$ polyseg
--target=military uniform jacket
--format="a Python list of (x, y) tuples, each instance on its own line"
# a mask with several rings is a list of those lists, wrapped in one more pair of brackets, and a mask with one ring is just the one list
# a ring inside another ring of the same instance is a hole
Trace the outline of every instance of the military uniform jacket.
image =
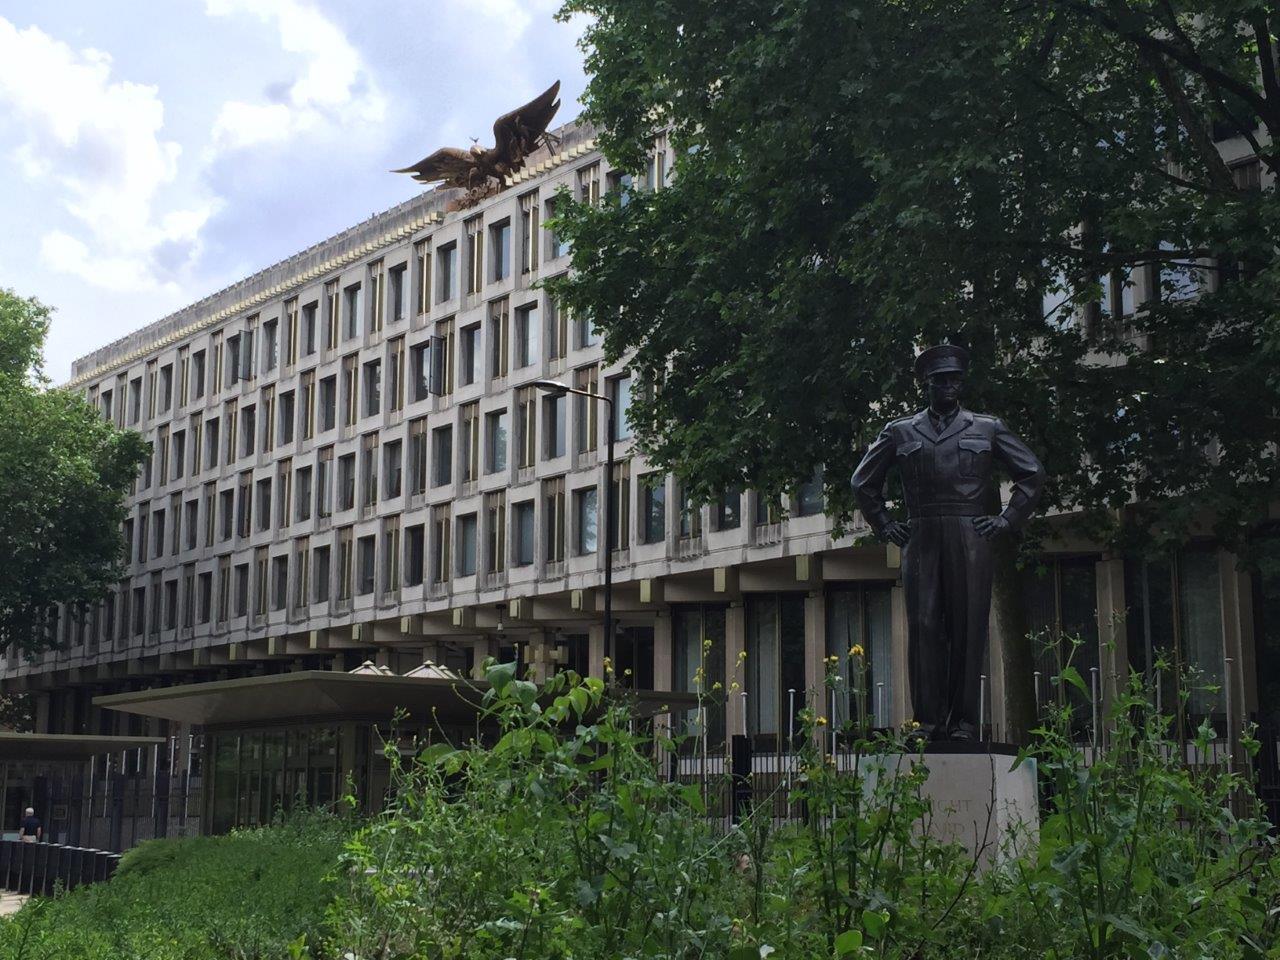
[(959, 409), (951, 422), (939, 434), (927, 410), (890, 422), (867, 451), (851, 480), (861, 511), (879, 536), (891, 518), (885, 506), (885, 482), (890, 468), (896, 466), (901, 476), (908, 512), (912, 518), (946, 516), (979, 516), (987, 514), (994, 464), (999, 462), (1014, 482), (1012, 496), (1002, 515), (1014, 530), (1030, 516), (1041, 493), (1046, 473), (1033, 452), (997, 418)]

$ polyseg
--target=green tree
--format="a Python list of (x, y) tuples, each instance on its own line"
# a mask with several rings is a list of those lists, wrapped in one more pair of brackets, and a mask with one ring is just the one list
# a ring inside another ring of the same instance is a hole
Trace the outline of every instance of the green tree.
[(148, 451), (146, 443), (137, 433), (117, 430), (78, 394), (51, 388), (42, 368), (42, 349), (49, 327), (50, 310), (33, 298), (24, 298), (0, 288), (0, 649), (40, 650), (56, 642), (47, 620), (55, 604), (86, 605), (97, 602), (121, 575), (122, 545), (120, 527), (125, 515), (123, 499)]
[[(1116, 546), (1164, 547), (1205, 523), (1227, 543), (1240, 546), (1277, 492), (1278, 257), (1280, 204), (1225, 162), (1215, 138), (1236, 133), (1256, 142), (1264, 177), (1275, 173), (1270, 134), (1279, 122), (1269, 7), (1238, 0), (768, 0), (718, 0), (695, 4), (633, 0), (568, 0), (560, 14), (590, 16), (583, 42), (590, 79), (583, 103), (611, 163), (640, 172), (657, 136), (668, 136), (675, 152), (673, 175), (661, 189), (611, 197), (598, 208), (567, 204), (557, 227), (572, 243), (574, 272), (551, 285), (567, 306), (601, 329), (610, 359), (630, 355), (633, 369), (656, 389), (636, 395), (635, 430), (656, 463), (680, 476), (698, 497), (743, 484), (771, 493), (792, 489), (823, 464), (828, 510), (845, 522), (854, 510), (847, 481), (862, 449), (883, 422), (923, 404), (910, 364), (916, 347), (950, 338), (975, 352), (965, 404), (1005, 417), (1040, 453), (1051, 476), (1044, 506), (1072, 510), (1084, 531)], [(1005, 547), (995, 606), (1009, 636), (1024, 635), (1011, 545)], [(1030, 676), (1028, 645), (1006, 644), (1006, 676)], [(1135, 312), (1132, 295), (1139, 280), (1159, 295)], [(1029, 689), (1012, 708), (1025, 714)]]

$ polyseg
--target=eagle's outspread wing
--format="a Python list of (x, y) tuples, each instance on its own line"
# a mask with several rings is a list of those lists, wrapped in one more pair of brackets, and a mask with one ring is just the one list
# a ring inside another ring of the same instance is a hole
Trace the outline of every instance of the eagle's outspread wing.
[(466, 150), (445, 147), (436, 151), (412, 166), (391, 171), (398, 173), (409, 173), (415, 181), (427, 184), (443, 181), (445, 185), (466, 188), (470, 186), (472, 174), (477, 165), (475, 157)]
[(495, 121), (493, 129), (495, 141), (494, 154), (511, 172), (518, 169), (526, 156), (534, 150), (560, 106), (558, 95), (561, 82), (557, 81), (544, 92), (528, 103), (500, 117)]

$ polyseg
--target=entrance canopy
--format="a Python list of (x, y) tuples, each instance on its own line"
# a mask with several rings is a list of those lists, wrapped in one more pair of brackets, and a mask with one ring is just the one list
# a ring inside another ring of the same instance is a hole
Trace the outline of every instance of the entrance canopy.
[(165, 742), (164, 738), (121, 736), (67, 734), (43, 734), (0, 731), (0, 762), (35, 761), (83, 761), (92, 757), (141, 747), (148, 748)]
[[(407, 714), (410, 721), (454, 723), (474, 721), (489, 683), (482, 681), (451, 678), (320, 671), (295, 672), (189, 684), (95, 697), (94, 705), (123, 712), (206, 726), (292, 722), (321, 722), (351, 719), (390, 721), (399, 713)], [(627, 691), (635, 699), (639, 715), (649, 716), (696, 706), (695, 694), (648, 691)]]

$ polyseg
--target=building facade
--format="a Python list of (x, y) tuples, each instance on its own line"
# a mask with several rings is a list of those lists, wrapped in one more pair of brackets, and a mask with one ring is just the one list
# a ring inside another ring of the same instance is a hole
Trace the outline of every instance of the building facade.
[[(513, 658), (542, 675), (565, 667), (600, 676), (608, 668), (637, 689), (705, 690), (714, 707), (685, 719), (715, 739), (746, 731), (760, 749), (783, 750), (797, 706), (811, 701), (823, 714), (863, 709), (886, 727), (909, 719), (903, 599), (895, 548), (856, 542), (866, 527), (835, 537), (815, 478), (787, 504), (732, 490), (714, 505), (692, 505), (672, 479), (655, 473), (632, 442), (626, 412), (634, 384), (624, 364), (606, 364), (597, 333), (555, 305), (537, 283), (568, 270), (568, 251), (548, 227), (560, 189), (591, 201), (616, 188), (663, 189), (671, 159), (662, 142), (636, 181), (608, 168), (587, 127), (561, 127), (559, 148), (538, 153), (506, 189), (468, 209), (450, 209), (451, 191), (427, 192), (77, 361), (71, 383), (117, 425), (144, 433), (153, 451), (129, 498), (127, 577), (100, 608), (61, 612), (53, 625), (60, 647), (30, 661), (12, 655), (3, 665), (2, 689), (35, 694), (38, 732), (161, 737), (164, 747), (95, 763), (89, 778), (108, 792), (110, 777), (185, 777), (182, 824), (152, 809), (153, 832), (197, 829), (201, 817), (190, 785), (216, 764), (265, 771), (270, 751), (324, 802), (335, 796), (341, 735), (332, 729), (243, 732), (201, 751), (209, 732), (199, 726), (101, 709), (94, 698), (150, 688), (306, 670), (348, 671), (367, 661), (403, 675), (427, 660), (472, 675), (487, 656)], [(1086, 640), (1076, 661), (1104, 703), (1128, 665), (1147, 670), (1167, 648), (1196, 665), (1223, 692), (1199, 695), (1196, 712), (1242, 718), (1259, 713), (1259, 670), (1275, 677), (1278, 665), (1258, 662), (1260, 614), (1277, 601), (1211, 542), (1193, 544), (1164, 564), (1127, 560), (1064, 537), (1027, 576), (1037, 627), (1049, 635), (1078, 634)], [(613, 399), (618, 446), (616, 549), (605, 559), (604, 404), (539, 392), (532, 382), (548, 377)], [(835, 655), (846, 678), (853, 644), (867, 650), (866, 692), (857, 702), (824, 686), (825, 659)], [(211, 792), (231, 797), (204, 826), (252, 822), (271, 809), (271, 794), (239, 807), (225, 780)], [(612, 563), (617, 641), (606, 651), (602, 620), (604, 563)], [(987, 700), (994, 736), (1004, 727), (1000, 657), (992, 656)], [(1049, 698), (1053, 655), (1045, 654), (1036, 682), (1040, 697)]]

